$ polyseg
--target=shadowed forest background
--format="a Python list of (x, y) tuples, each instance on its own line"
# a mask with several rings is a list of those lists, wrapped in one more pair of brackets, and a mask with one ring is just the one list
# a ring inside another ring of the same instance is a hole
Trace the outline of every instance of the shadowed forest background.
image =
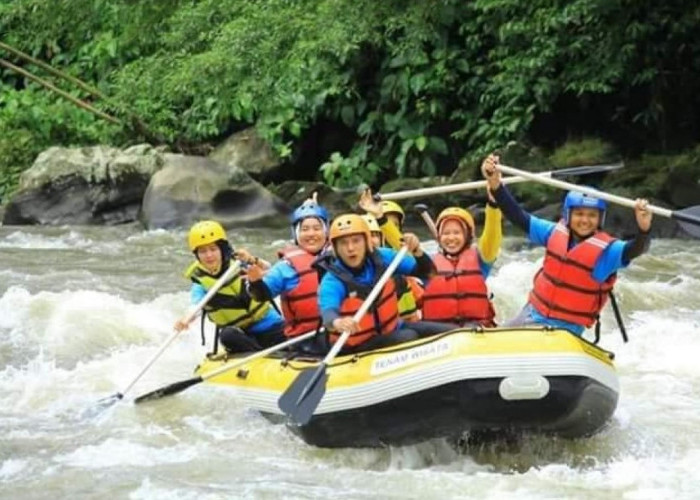
[[(544, 152), (554, 166), (624, 158), (628, 166), (617, 182), (634, 185), (636, 195), (655, 196), (673, 168), (698, 179), (700, 150), (700, 4), (690, 1), (572, 0), (382, 1), (370, 0), (148, 0), (0, 0), (0, 41), (100, 90), (101, 99), (0, 47), (0, 122), (0, 197), (4, 201), (39, 152), (53, 145), (109, 144), (119, 146), (148, 142), (191, 154), (205, 154), (230, 134), (253, 125), (285, 162), (284, 179), (321, 180), (338, 187), (352, 187), (363, 181), (377, 187), (391, 178), (449, 175), (460, 165), (474, 166), (487, 153), (515, 141)], [(117, 120), (109, 121), (78, 107), (15, 69), (13, 65), (54, 84)]]

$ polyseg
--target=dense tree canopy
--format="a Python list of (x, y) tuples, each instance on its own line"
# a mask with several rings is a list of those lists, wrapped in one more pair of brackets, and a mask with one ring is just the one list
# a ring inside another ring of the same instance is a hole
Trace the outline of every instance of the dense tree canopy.
[(312, 160), (323, 165), (321, 176), (338, 186), (404, 176), (451, 172), (460, 160), (477, 157), (513, 139), (553, 146), (570, 137), (593, 135), (608, 139), (626, 154), (680, 149), (697, 142), (699, 134), (700, 81), (700, 4), (687, 0), (473, 0), (188, 0), (0, 0), (0, 40), (87, 82), (111, 98), (109, 102), (98, 100), (1, 49), (0, 57), (49, 80), (125, 122), (125, 127), (107, 123), (8, 68), (0, 68), (0, 195), (15, 184), (18, 172), (46, 145), (104, 142), (121, 144), (143, 140), (128, 114), (138, 115), (154, 133), (176, 149), (199, 151), (230, 133), (253, 124), (290, 163), (298, 162), (310, 140), (322, 143)]

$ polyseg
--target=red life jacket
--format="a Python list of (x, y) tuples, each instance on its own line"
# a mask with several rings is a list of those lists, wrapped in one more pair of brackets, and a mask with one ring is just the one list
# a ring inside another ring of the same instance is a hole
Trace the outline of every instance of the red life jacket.
[[(381, 292), (368, 311), (359, 321), (359, 330), (349, 336), (345, 345), (350, 347), (360, 345), (376, 335), (386, 335), (395, 331), (398, 325), (398, 303), (395, 284), (393, 279), (388, 279)], [(347, 287), (348, 295), (340, 305), (340, 316), (352, 316), (359, 310), (364, 300), (372, 290), (373, 286), (366, 286), (358, 284), (347, 270), (332, 264), (323, 264), (324, 269), (338, 277)], [(375, 266), (375, 280), (380, 279), (385, 267), (376, 254), (372, 253), (370, 258), (372, 258)], [(329, 332), (329, 340), (334, 343), (342, 332)]]
[(430, 279), (426, 287), (423, 297), (423, 319), (427, 321), (439, 321), (463, 324), (470, 322), (476, 322), (484, 326), (495, 326), (494, 320), (495, 312), (489, 297), (487, 286), (479, 264), (479, 259), (476, 249), (468, 248), (461, 252), (457, 260), (451, 259), (440, 253), (432, 257), (437, 269), (437, 275)]
[(592, 326), (597, 319), (601, 310), (605, 304), (617, 278), (616, 274), (611, 275), (603, 284), (593, 280), (592, 273), (596, 262), (603, 252), (615, 239), (606, 233), (599, 231), (575, 245), (569, 251), (568, 246), (570, 234), (568, 229), (561, 220), (556, 226), (547, 242), (545, 259), (542, 267), (535, 276), (533, 289), (529, 296), (529, 301), (538, 312), (547, 317), (565, 321), (586, 327)]
[(317, 256), (295, 246), (290, 246), (278, 251), (279, 257), (285, 259), (296, 272), (299, 277), (299, 285), (291, 291), (283, 293), (281, 297), (281, 302), (285, 323), (284, 333), (286, 337), (293, 337), (317, 329), (321, 323), (321, 318), (318, 307), (317, 292), (319, 284), (318, 273), (311, 266)]

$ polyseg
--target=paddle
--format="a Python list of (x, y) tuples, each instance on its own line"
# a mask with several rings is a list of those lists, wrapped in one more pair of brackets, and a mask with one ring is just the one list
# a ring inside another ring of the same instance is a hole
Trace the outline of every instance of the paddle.
[[(464, 183), (409, 190), (383, 194), (379, 193), (377, 195), (383, 200), (396, 200), (414, 197), (434, 195), (466, 190), (479, 189), (487, 186), (487, 182), (483, 180)], [(568, 176), (583, 175), (593, 173), (597, 173), (615, 170), (622, 168), (624, 164), (620, 163), (618, 164), (574, 167), (544, 172), (539, 172), (535, 175), (539, 178), (558, 178)], [(535, 179), (520, 176), (502, 178), (503, 184), (520, 183)]]
[[(595, 189), (545, 177), (503, 165), (499, 165), (499, 169), (503, 172), (514, 175), (562, 189), (576, 191), (623, 206), (634, 208), (635, 204), (634, 200), (596, 190)], [(672, 210), (648, 204), (647, 209), (660, 216), (670, 218), (676, 220), (684, 231), (695, 238), (700, 238), (700, 205), (696, 205), (679, 210)]]
[(434, 239), (438, 240), (438, 233), (437, 228), (432, 218), (429, 213), (427, 205), (423, 204), (415, 204), (414, 208), (419, 214), (422, 218), (426, 224)]
[[(155, 362), (180, 333), (176, 329), (160, 347), (136, 376), (123, 390), (103, 399), (99, 400), (97, 404), (105, 408), (124, 398), (124, 396)], [(188, 323), (202, 310), (209, 301), (218, 291), (223, 286), (240, 270), (240, 265), (236, 263), (231, 265), (227, 271), (222, 275), (208, 291), (206, 295), (194, 306), (190, 310), (185, 318)]]
[[(325, 393), (328, 376), (326, 369), (341, 349), (351, 334), (350, 331), (345, 331), (336, 341), (329, 352), (317, 368), (303, 370), (278, 400), (278, 406), (291, 420), (299, 425), (304, 425), (309, 422), (320, 401)], [(407, 251), (407, 247), (403, 246), (398, 252), (372, 289), (370, 293), (352, 318), (355, 322), (359, 322), (366, 313), (383, 288), (385, 284), (392, 275)]]
[(317, 332), (314, 330), (287, 340), (283, 342), (234, 361), (219, 368), (195, 377), (173, 383), (135, 398), (134, 402), (138, 404), (147, 401), (155, 400), (181, 392), (192, 386), (232, 370), (258, 358), (263, 357), (314, 336)]

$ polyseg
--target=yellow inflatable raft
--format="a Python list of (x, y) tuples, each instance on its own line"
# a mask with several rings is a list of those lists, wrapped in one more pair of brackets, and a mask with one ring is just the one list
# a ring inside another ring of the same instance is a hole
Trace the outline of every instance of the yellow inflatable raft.
[[(489, 430), (546, 432), (568, 437), (591, 435), (601, 429), (611, 417), (617, 405), (619, 387), (612, 354), (563, 330), (535, 328), (497, 328), (480, 331), (461, 329), (395, 346), (353, 355), (336, 357), (328, 368), (326, 391), (311, 420), (304, 426), (289, 425), (290, 429), (308, 443), (319, 447), (369, 447), (410, 444), (437, 437), (457, 436), (470, 431)], [(302, 370), (316, 367), (320, 360), (287, 353), (254, 360), (241, 367), (211, 378), (206, 382), (229, 386), (244, 403), (274, 421), (285, 420), (276, 401)], [(199, 376), (220, 368), (236, 357), (218, 356), (204, 361), (197, 369)]]

